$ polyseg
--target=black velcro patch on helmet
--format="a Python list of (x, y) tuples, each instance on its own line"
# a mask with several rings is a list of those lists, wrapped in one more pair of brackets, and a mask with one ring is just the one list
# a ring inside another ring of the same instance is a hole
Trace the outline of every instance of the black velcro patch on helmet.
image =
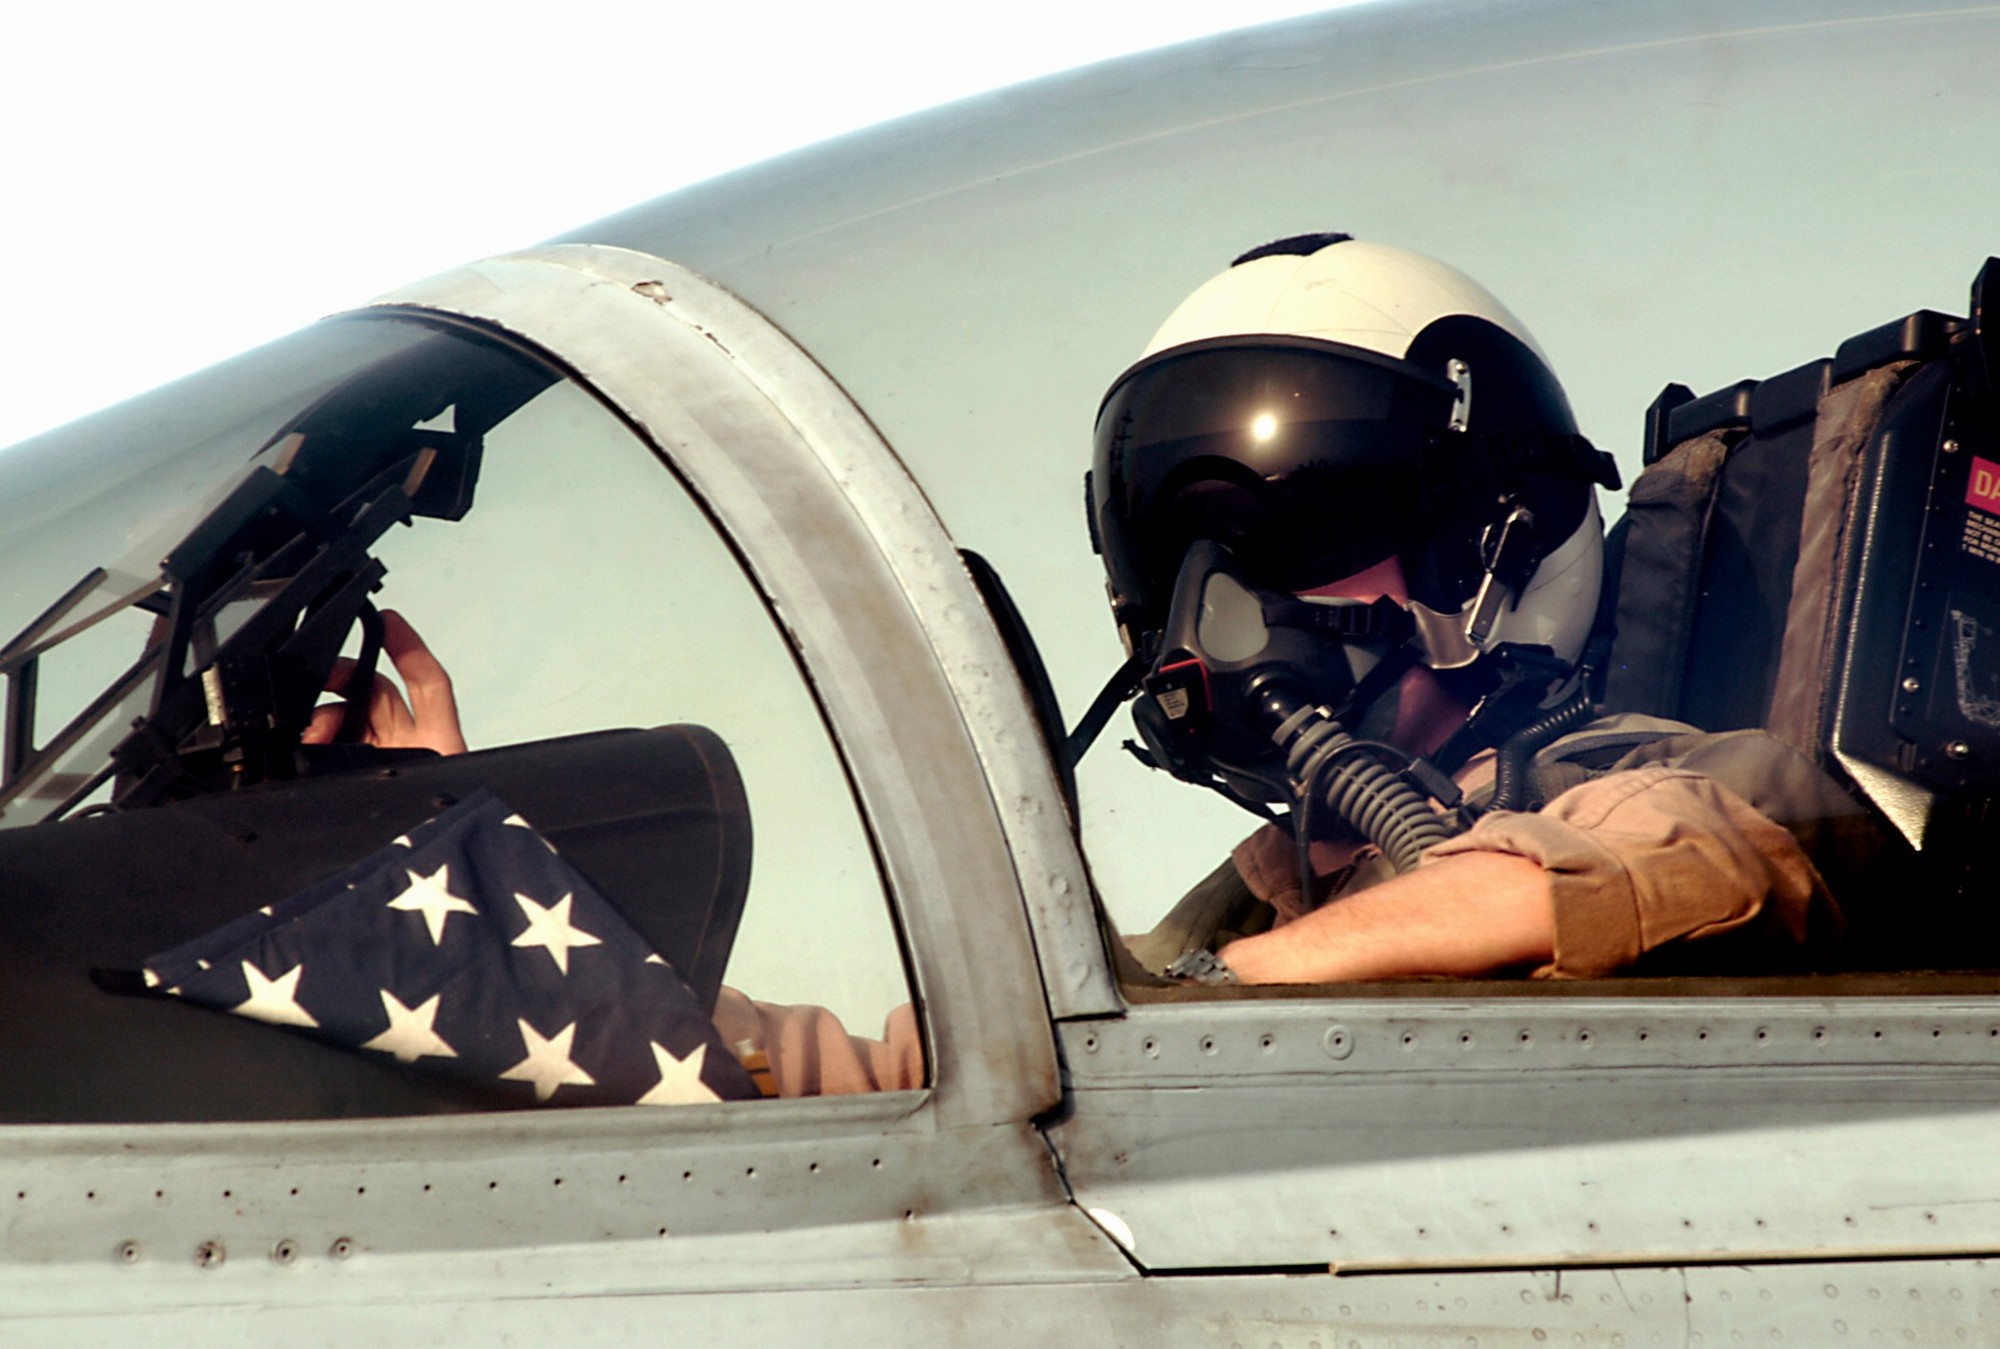
[(1342, 232), (1320, 232), (1289, 236), (1261, 245), (1242, 254), (1231, 262), (1232, 267), (1265, 257), (1287, 255), (1308, 256), (1326, 247), (1351, 240), (1353, 236)]

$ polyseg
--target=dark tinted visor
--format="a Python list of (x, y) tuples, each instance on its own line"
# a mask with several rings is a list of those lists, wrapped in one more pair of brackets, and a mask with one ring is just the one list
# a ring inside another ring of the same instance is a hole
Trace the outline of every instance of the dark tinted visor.
[(1425, 438), (1445, 428), (1454, 391), (1452, 384), (1405, 363), (1335, 343), (1229, 339), (1175, 349), (1137, 365), (1112, 387), (1098, 418), (1092, 483), (1099, 536), (1114, 588), (1124, 602), (1155, 613), (1164, 606), (1185, 548), (1196, 538), (1213, 538), (1228, 546), (1248, 575), (1269, 588), (1297, 591), (1341, 579), (1403, 550), (1426, 535), (1421, 473)]

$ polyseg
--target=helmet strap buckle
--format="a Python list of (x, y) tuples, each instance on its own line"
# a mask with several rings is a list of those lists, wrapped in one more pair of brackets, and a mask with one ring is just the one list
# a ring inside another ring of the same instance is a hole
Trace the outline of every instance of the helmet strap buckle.
[(1543, 558), (1534, 533), (1534, 515), (1526, 506), (1516, 502), (1496, 529), (1489, 525), (1482, 534), (1480, 549), (1485, 572), (1473, 601), (1465, 633), (1471, 645), (1483, 649), (1490, 640), (1504, 605), (1515, 603), (1526, 581)]

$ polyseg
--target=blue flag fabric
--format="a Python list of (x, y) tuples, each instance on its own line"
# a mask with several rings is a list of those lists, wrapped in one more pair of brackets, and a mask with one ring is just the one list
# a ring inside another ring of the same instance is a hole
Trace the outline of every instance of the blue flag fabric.
[(516, 1094), (524, 1104), (670, 1104), (757, 1097), (758, 1091), (678, 974), (595, 888), (522, 819), (482, 790), (333, 878), (145, 962), (146, 984), (198, 1004), (306, 1032), (326, 1041)]

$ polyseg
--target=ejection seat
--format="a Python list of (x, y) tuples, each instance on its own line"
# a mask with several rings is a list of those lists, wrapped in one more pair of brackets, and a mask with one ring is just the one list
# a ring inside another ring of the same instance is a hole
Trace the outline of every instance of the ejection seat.
[(1973, 283), (1967, 318), (1924, 310), (1843, 341), (1833, 356), (1701, 396), (1670, 384), (1647, 412), (1645, 465), (1613, 536), (1617, 630), (1602, 692), (1605, 710), (1666, 716), (1712, 732), (1762, 727), (1801, 751), (1864, 797), (1912, 848), (1919, 891), (1896, 897), (1884, 924), (1914, 935), (1904, 963), (1925, 967), (2000, 968), (2000, 870), (1983, 844), (2000, 790), (2000, 407), (2000, 333), (1985, 300), (2000, 297), (2000, 259), (1988, 259)]

